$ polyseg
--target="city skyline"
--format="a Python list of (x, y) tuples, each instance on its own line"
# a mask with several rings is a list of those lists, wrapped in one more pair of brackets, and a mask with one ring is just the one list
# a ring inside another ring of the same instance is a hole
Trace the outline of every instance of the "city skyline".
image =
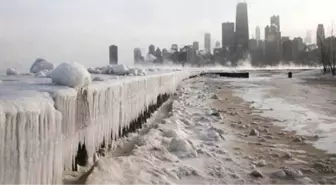
[[(182, 2), (178, 1), (181, 6), (177, 8), (168, 4), (165, 10), (159, 9), (161, 3), (151, 0), (146, 0), (137, 2), (111, 1), (102, 0), (98, 4), (94, 1), (65, 1), (61, 0), (56, 2), (30, 1), (19, 0), (14, 2), (1, 2), (0, 10), (0, 20), (4, 26), (0, 31), (0, 60), (3, 65), (25, 63), (29, 66), (36, 57), (43, 57), (53, 62), (58, 63), (66, 61), (74, 61), (83, 63), (87, 65), (105, 65), (108, 60), (108, 46), (112, 44), (118, 45), (120, 54), (119, 61), (129, 64), (133, 62), (133, 49), (138, 46), (144, 54), (150, 44), (163, 48), (169, 49), (172, 43), (176, 43), (180, 46), (184, 44), (190, 44), (194, 41), (198, 41), (200, 46), (204, 45), (203, 41), (204, 33), (209, 32), (211, 36), (211, 48), (214, 48), (215, 41), (221, 40), (221, 24), (228, 21), (235, 22), (236, 8), (237, 0), (223, 2), (216, 0), (209, 2), (187, 0)], [(327, 35), (333, 17), (336, 17), (331, 8), (336, 4), (333, 0), (325, 0), (323, 4), (312, 0), (281, 1), (249, 0), (248, 5), (249, 27), (250, 37), (255, 34), (256, 25), (261, 28), (261, 35), (264, 35), (263, 28), (269, 24), (269, 17), (278, 14), (281, 18), (281, 31), (284, 36), (305, 38), (306, 30), (316, 30), (318, 22), (324, 24)], [(189, 15), (186, 11), (191, 2), (193, 6), (193, 11), (200, 13)], [(311, 13), (322, 7), (323, 5), (324, 10), (315, 14)], [(325, 7), (325, 3), (330, 5)], [(314, 34), (312, 40), (315, 41)]]

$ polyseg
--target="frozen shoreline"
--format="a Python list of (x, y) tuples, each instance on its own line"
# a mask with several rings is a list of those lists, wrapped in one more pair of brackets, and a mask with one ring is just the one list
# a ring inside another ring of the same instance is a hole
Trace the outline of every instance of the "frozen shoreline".
[[(313, 143), (319, 149), (325, 150), (330, 153), (336, 153), (336, 149), (333, 146), (336, 141), (335, 132), (336, 134), (336, 117), (334, 116), (336, 112), (333, 109), (332, 102), (336, 100), (333, 95), (336, 90), (331, 84), (335, 80), (332, 76), (326, 75), (321, 75), (321, 70), (309, 70), (311, 71), (298, 72), (294, 73), (293, 79), (286, 78), (286, 74), (275, 74), (266, 77), (261, 75), (258, 75), (244, 81), (228, 80), (234, 87), (238, 87), (235, 91), (237, 95), (247, 101), (254, 103), (250, 106), (260, 109), (261, 115), (276, 119), (275, 125), (285, 128), (283, 130), (294, 131), (301, 135), (312, 136), (318, 136), (319, 140)], [(330, 85), (327, 83), (321, 83), (326, 80), (330, 81)]]
[(93, 156), (97, 149), (104, 140), (108, 143), (122, 134), (122, 130), (129, 127), (131, 122), (135, 119), (151, 105), (155, 104), (159, 95), (174, 93), (176, 87), (181, 81), (195, 73), (188, 71), (171, 72), (157, 73), (139, 77), (123, 77), (116, 79), (107, 75), (107, 80), (103, 82), (96, 82), (86, 87), (79, 89), (53, 85), (49, 78), (40, 78), (29, 76), (1, 76), (0, 93), (0, 130), (1, 134), (0, 145), (4, 152), (0, 153), (0, 160), (1, 164), (0, 171), (0, 183), (44, 183), (48, 184), (55, 183), (61, 183), (63, 169), (71, 169), (74, 157), (77, 153), (78, 143), (85, 144), (89, 159)]

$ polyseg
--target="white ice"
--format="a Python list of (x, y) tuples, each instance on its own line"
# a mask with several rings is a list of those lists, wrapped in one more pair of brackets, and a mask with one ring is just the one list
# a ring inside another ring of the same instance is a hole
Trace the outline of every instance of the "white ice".
[(89, 72), (81, 64), (75, 63), (62, 63), (53, 70), (50, 76), (51, 76), (53, 83), (54, 83), (58, 85), (62, 85), (72, 87), (81, 87), (85, 85), (87, 85), (91, 83), (91, 76)]
[[(243, 158), (236, 159), (235, 154), (233, 142), (234, 136), (225, 125), (220, 118), (211, 116), (210, 113), (212, 109), (208, 106), (207, 101), (212, 95), (207, 89), (215, 87), (213, 86), (208, 87), (201, 81), (186, 80), (176, 93), (180, 96), (174, 98), (174, 102), (169, 101), (148, 121), (142, 130), (116, 142), (112, 153), (107, 157), (100, 157), (98, 164), (88, 178), (86, 184), (223, 184), (232, 183), (239, 184), (244, 182), (243, 177), (250, 167)], [(172, 112), (168, 110), (172, 105)]]

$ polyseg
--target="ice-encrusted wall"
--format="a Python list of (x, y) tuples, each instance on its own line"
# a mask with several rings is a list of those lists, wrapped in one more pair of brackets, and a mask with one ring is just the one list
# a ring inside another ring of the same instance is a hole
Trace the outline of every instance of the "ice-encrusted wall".
[(148, 108), (149, 105), (156, 103), (158, 94), (173, 93), (180, 82), (184, 79), (192, 75), (192, 72), (180, 71), (155, 75), (151, 75), (144, 77), (131, 77), (120, 80), (114, 80), (94, 83), (79, 90), (72, 89), (62, 90), (55, 90), (49, 93), (43, 92), (31, 92), (33, 96), (23, 96), (28, 98), (18, 98), (3, 97), (0, 91), (0, 183), (14, 184), (39, 183), (53, 184), (62, 183), (62, 174), (64, 169), (71, 169), (74, 158), (76, 155), (79, 143), (85, 143), (89, 158), (95, 153), (103, 141), (110, 143), (119, 136), (123, 128), (131, 126), (129, 124)]

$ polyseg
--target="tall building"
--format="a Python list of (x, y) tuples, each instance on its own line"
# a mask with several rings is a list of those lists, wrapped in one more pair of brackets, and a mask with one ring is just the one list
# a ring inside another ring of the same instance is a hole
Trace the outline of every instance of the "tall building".
[(215, 48), (220, 48), (221, 46), (219, 41), (216, 41), (215, 46)]
[(322, 47), (321, 46), (325, 39), (325, 32), (323, 24), (319, 24), (317, 29), (316, 38), (316, 43), (318, 47)]
[(204, 38), (204, 47), (206, 52), (211, 53), (211, 37), (210, 33), (205, 33)]
[(149, 47), (148, 52), (150, 54), (154, 56), (155, 56), (155, 47), (152, 43)]
[(172, 52), (177, 52), (178, 50), (178, 45), (176, 44), (172, 44), (171, 49)]
[(115, 45), (111, 45), (109, 48), (109, 58), (110, 64), (118, 64), (118, 47)]
[(280, 30), (280, 19), (279, 15), (275, 16), (274, 14), (270, 19), (271, 23), (271, 27), (272, 25), (275, 26), (276, 26), (276, 30), (274, 31), (279, 32), (280, 32), (281, 28)]
[(235, 26), (233, 22), (225, 22), (227, 23), (222, 23), (222, 48), (228, 49), (231, 50), (235, 45), (235, 30), (234, 26)]
[(312, 38), (312, 34), (310, 30), (309, 29), (306, 33), (306, 38), (305, 36), (304, 42), (307, 44), (311, 44), (312, 41), (311, 36)]
[(197, 51), (199, 50), (199, 42), (195, 41), (193, 43), (193, 49)]
[(261, 39), (261, 35), (260, 28), (261, 27), (257, 26), (255, 31), (257, 43), (258, 47), (260, 44), (259, 43)]
[(245, 52), (248, 50), (249, 40), (249, 29), (248, 16), (247, 3), (243, 2), (245, 3), (238, 3), (236, 9), (236, 31), (235, 35), (236, 39), (236, 45), (237, 51), (244, 52)]
[(134, 62), (137, 63), (143, 61), (143, 56), (142, 58), (141, 50), (139, 48), (135, 48), (134, 51)]

